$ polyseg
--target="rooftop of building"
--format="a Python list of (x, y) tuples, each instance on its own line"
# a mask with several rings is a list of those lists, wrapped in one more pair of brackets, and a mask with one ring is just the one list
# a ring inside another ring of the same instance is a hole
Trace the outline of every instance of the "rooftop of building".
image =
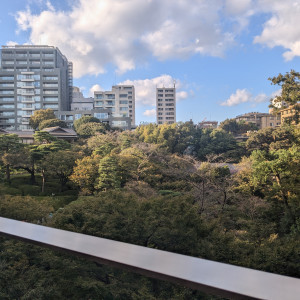
[(250, 113), (246, 113), (241, 115), (236, 116), (236, 118), (242, 117), (253, 116), (253, 115), (258, 116), (267, 116), (271, 115), (268, 113), (252, 112), (248, 112)]
[(60, 55), (67, 61), (69, 61), (68, 60), (65, 55), (64, 56), (58, 48), (54, 46), (44, 45), (2, 45), (2, 50), (7, 50), (11, 49), (12, 50), (19, 50), (36, 49), (34, 50), (41, 49), (46, 49), (57, 50)]

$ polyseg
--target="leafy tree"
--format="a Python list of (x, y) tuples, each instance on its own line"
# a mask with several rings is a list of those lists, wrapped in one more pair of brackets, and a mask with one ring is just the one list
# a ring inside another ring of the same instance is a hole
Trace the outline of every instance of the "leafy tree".
[[(233, 136), (223, 130), (217, 129), (213, 130), (209, 129), (204, 129), (200, 138), (197, 144), (197, 148), (196, 149), (198, 158), (205, 161), (208, 155), (212, 154), (217, 155), (217, 159), (222, 160), (222, 156), (227, 152), (233, 150), (237, 148), (237, 143)], [(233, 156), (234, 159), (237, 159), (239, 157)]]
[(271, 195), (273, 199), (282, 200), (286, 208), (289, 208), (291, 199), (295, 198), (299, 198), (300, 194), (299, 181), (300, 157), (299, 147), (294, 146), (288, 149), (273, 150), (268, 153), (261, 151), (254, 151), (251, 156), (253, 163), (253, 180), (255, 184), (263, 189), (265, 193)]
[(87, 141), (88, 148), (96, 154), (99, 155), (103, 157), (109, 154), (115, 149), (119, 148), (119, 144), (118, 140), (119, 134), (118, 132), (110, 132), (106, 134), (98, 134), (89, 138)]
[(68, 181), (70, 177), (73, 172), (73, 167), (74, 169), (76, 159), (77, 159), (80, 154), (72, 152), (73, 151), (67, 150), (58, 150), (60, 151), (52, 152), (45, 157), (44, 164), (46, 171), (49, 175), (56, 176), (59, 180), (61, 184), (61, 190), (63, 190), (63, 188)]
[(72, 175), (70, 176), (70, 180), (80, 187), (81, 193), (84, 194), (92, 194), (95, 190), (95, 183), (97, 178), (99, 177), (98, 172), (99, 166), (99, 162), (101, 157), (97, 155), (93, 155), (91, 156), (87, 156), (76, 160), (76, 166), (74, 167)]
[[(19, 151), (23, 148), (23, 143), (22, 145), (19, 139), (19, 138), (16, 134), (4, 134), (0, 135), (0, 149), (1, 159), (5, 166), (6, 170), (6, 179), (9, 184), (11, 183), (10, 174), (10, 166), (13, 160), (12, 154), (16, 154), (20, 152)], [(8, 159), (8, 155), (9, 157), (11, 159)]]
[(119, 169), (117, 160), (115, 156), (107, 156), (100, 160), (99, 167), (99, 177), (98, 182), (96, 186), (96, 188), (100, 190), (104, 190), (111, 189), (111, 188), (116, 189), (120, 188), (121, 184), (119, 172)]
[(39, 130), (41, 130), (45, 128), (54, 127), (58, 126), (62, 128), (67, 128), (67, 126), (66, 122), (63, 121), (55, 118), (56, 119), (43, 120), (45, 121), (40, 122), (39, 126)]
[(234, 135), (237, 135), (246, 133), (248, 131), (258, 130), (258, 128), (255, 124), (251, 123), (247, 123), (244, 121), (237, 122), (235, 119), (226, 119), (225, 121), (221, 122), (219, 128), (224, 130), (225, 131)]
[(250, 152), (254, 150), (263, 150), (267, 151), (272, 150), (286, 149), (290, 147), (294, 144), (300, 144), (299, 137), (299, 133), (297, 133), (297, 129), (291, 126), (286, 126), (286, 125), (279, 128), (266, 128), (252, 133), (247, 141), (245, 145), (246, 149)]
[(281, 95), (277, 96), (273, 99), (271, 101), (270, 107), (274, 109), (275, 112), (279, 111), (283, 104), (285, 102), (288, 106), (292, 106), (295, 112), (291, 120), (292, 121), (299, 125), (300, 119), (300, 107), (299, 103), (300, 95), (300, 73), (295, 71), (296, 70), (292, 70), (284, 75), (283, 76), (280, 72), (278, 76), (269, 78), (273, 85), (279, 85), (281, 88)]
[(53, 208), (44, 198), (43, 200), (28, 196), (15, 196), (3, 195), (5, 196), (0, 195), (0, 215), (3, 217), (10, 218), (23, 221), (32, 222), (36, 223), (37, 222), (48, 216), (50, 212), (53, 212)]
[(87, 122), (89, 123), (84, 123), (77, 127), (77, 130), (76, 130), (79, 135), (83, 137), (90, 137), (96, 134), (97, 133), (105, 133), (107, 128), (105, 124), (96, 122)]
[(101, 123), (101, 122), (98, 118), (90, 116), (84, 116), (74, 121), (73, 125), (75, 130), (76, 130), (77, 133), (77, 131), (81, 125), (88, 123)]
[(38, 110), (34, 111), (34, 114), (30, 117), (29, 124), (34, 130), (37, 130), (39, 127), (41, 122), (47, 120), (51, 120), (56, 119), (56, 117), (53, 110), (51, 109), (40, 109), (42, 110)]

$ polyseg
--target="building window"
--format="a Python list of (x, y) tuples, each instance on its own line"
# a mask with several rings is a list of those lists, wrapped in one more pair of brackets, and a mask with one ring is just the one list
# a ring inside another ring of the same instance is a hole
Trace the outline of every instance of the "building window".
[(95, 94), (95, 98), (98, 99), (103, 99), (103, 95), (101, 94)]
[(81, 118), (81, 114), (75, 114), (75, 120), (77, 120), (77, 119)]
[(94, 117), (98, 118), (99, 119), (107, 119), (108, 117), (108, 113), (94, 113)]

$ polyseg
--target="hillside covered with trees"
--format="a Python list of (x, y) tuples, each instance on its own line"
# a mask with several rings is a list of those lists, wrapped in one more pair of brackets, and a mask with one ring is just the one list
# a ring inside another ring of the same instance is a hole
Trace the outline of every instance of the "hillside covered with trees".
[[(168, 125), (140, 125), (134, 132), (113, 130), (90, 119), (82, 119), (76, 123), (79, 140), (73, 143), (62, 141), (43, 131), (36, 131), (33, 145), (21, 144), (16, 135), (0, 135), (0, 158), (1, 173), (0, 196), (0, 216), (125, 242), (290, 276), (300, 277), (300, 126), (286, 124), (279, 128), (270, 128), (253, 132), (246, 143), (238, 143), (232, 134), (224, 129), (199, 129), (191, 122)], [(0, 299), (215, 299), (197, 291), (127, 272), (10, 239), (0, 238)]]

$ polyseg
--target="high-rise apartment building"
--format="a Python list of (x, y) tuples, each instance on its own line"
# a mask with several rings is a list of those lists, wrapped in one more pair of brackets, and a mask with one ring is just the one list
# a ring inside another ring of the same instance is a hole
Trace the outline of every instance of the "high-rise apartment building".
[(156, 88), (156, 112), (157, 124), (165, 124), (163, 123), (171, 124), (176, 122), (176, 90), (175, 86), (172, 88)]
[[(133, 85), (116, 85), (112, 87), (112, 91), (94, 91), (94, 109), (110, 109), (112, 113), (113, 121), (112, 120), (113, 127), (117, 127), (124, 128), (133, 127), (135, 124), (135, 90)], [(126, 124), (129, 122), (123, 118), (131, 118), (131, 124)]]
[(72, 98), (72, 87), (73, 83), (72, 74), (72, 64), (56, 47), (48, 46), (18, 45), (14, 46), (2, 46), (1, 53), (0, 82), (0, 128), (14, 130), (29, 130), (29, 119), (35, 110), (51, 108), (57, 115), (59, 111), (69, 111)]

